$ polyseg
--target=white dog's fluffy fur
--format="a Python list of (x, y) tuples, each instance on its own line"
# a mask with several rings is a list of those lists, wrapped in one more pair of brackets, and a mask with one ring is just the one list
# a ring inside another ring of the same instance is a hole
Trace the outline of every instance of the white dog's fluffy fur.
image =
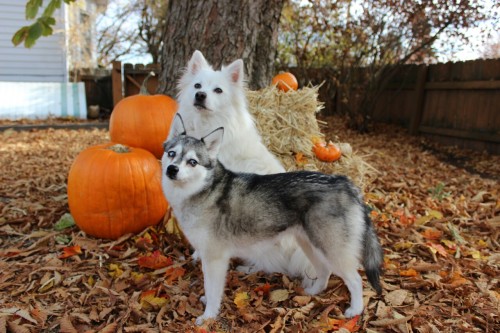
[[(200, 139), (218, 127), (224, 127), (224, 135), (219, 154), (219, 159), (224, 166), (232, 171), (265, 174), (284, 172), (285, 170), (278, 160), (264, 145), (255, 125), (254, 120), (248, 111), (245, 93), (244, 74), (244, 65), (241, 59), (235, 61), (218, 71), (214, 70), (208, 63), (200, 51), (195, 51), (188, 63), (187, 67), (178, 85), (179, 92), (178, 97), (179, 107), (178, 112), (182, 117), (188, 135)], [(302, 285), (307, 288), (312, 284), (315, 274), (314, 269), (305, 255), (293, 238), (288, 237), (266, 248), (262, 248), (242, 258), (248, 264), (251, 271), (279, 272), (303, 278), (306, 282)], [(196, 93), (200, 94), (201, 98), (196, 98)]]

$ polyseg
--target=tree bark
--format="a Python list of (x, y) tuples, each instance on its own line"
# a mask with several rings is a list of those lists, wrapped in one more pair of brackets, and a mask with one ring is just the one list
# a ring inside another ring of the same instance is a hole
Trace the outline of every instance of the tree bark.
[(198, 49), (203, 53), (209, 63), (216, 69), (237, 59), (242, 58), (245, 64), (245, 69), (248, 87), (252, 89), (259, 89), (269, 84), (273, 75), (280, 15), (285, 0), (218, 0), (196, 1), (170, 0), (168, 8), (164, 33), (160, 80), (158, 92), (173, 96), (177, 95), (176, 83), (193, 52)]

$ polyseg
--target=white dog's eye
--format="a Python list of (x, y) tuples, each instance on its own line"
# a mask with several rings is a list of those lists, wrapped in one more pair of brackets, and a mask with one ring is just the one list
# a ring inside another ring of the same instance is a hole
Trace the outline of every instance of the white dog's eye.
[(188, 160), (187, 163), (193, 167), (195, 167), (198, 163), (196, 160), (192, 159)]
[(199, 83), (197, 83), (193, 86), (197, 89), (200, 89), (201, 88), (201, 84)]
[(170, 151), (167, 153), (168, 157), (172, 158), (176, 156), (176, 155), (175, 151)]
[(220, 94), (224, 91), (220, 88), (215, 88), (214, 91), (215, 93)]

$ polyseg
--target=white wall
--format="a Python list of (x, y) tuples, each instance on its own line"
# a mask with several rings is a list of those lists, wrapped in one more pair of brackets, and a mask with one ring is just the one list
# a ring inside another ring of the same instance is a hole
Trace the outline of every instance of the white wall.
[(31, 24), (34, 21), (26, 21), (25, 16), (25, 7), (27, 0), (0, 0), (0, 81), (23, 82), (67, 82), (67, 68), (65, 50), (65, 38), (62, 27), (64, 27), (64, 4), (55, 14), (57, 23), (52, 36), (46, 37), (41, 37), (31, 49), (24, 48), (24, 45), (14, 46), (11, 41), (12, 37), (17, 30), (25, 25)]

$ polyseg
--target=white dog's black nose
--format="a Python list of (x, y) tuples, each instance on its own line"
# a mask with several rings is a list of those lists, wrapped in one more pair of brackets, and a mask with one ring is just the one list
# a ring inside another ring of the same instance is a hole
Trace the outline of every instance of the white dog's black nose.
[(166, 174), (170, 179), (175, 179), (177, 174), (178, 174), (179, 170), (178, 166), (174, 165), (170, 165), (167, 167)]
[(195, 96), (195, 100), (198, 102), (204, 102), (207, 96), (205, 92), (196, 92)]

